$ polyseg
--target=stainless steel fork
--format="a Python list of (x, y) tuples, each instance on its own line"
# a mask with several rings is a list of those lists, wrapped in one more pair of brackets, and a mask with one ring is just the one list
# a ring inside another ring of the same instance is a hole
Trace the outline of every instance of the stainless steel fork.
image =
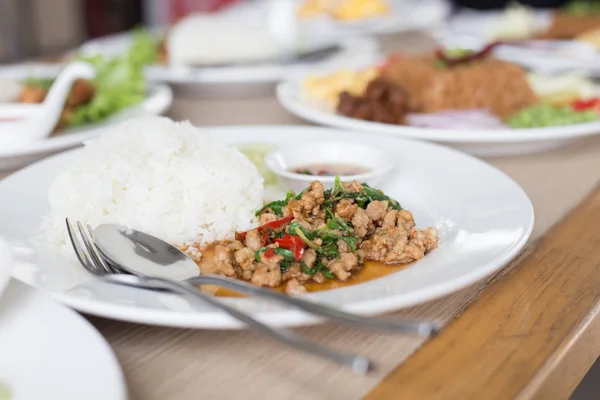
[(187, 282), (179, 282), (157, 278), (153, 278), (129, 275), (124, 277), (121, 270), (116, 266), (109, 264), (103, 257), (93, 242), (93, 231), (89, 226), (85, 230), (81, 223), (77, 222), (77, 231), (67, 219), (68, 233), (77, 257), (84, 268), (92, 274), (112, 283), (140, 288), (160, 290), (166, 290), (187, 295), (192, 298), (220, 309), (234, 318), (244, 323), (254, 331), (297, 349), (351, 368), (355, 373), (364, 374), (372, 369), (372, 362), (364, 356), (342, 352), (310, 342), (285, 329), (271, 327), (260, 322), (248, 315), (234, 308), (219, 301), (215, 298), (200, 291)]

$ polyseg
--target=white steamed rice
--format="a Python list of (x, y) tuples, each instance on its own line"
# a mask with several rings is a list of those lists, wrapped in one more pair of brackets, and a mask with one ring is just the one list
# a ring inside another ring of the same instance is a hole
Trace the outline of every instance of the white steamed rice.
[(117, 223), (149, 233), (180, 247), (194, 249), (217, 240), (232, 239), (235, 232), (249, 229), (255, 225), (254, 211), (262, 205), (263, 193), (263, 179), (253, 164), (236, 149), (211, 136), (200, 132), (188, 122), (175, 122), (163, 117), (144, 117), (122, 123), (98, 139), (88, 142), (67, 170), (58, 176), (52, 185), (49, 194), (50, 212), (44, 220), (42, 228), (45, 238), (64, 248), (69, 249), (64, 217), (94, 226), (105, 223)]

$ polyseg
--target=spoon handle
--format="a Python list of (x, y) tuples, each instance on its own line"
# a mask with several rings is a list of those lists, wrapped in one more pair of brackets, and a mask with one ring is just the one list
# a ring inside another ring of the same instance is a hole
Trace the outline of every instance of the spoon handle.
[[(157, 278), (149, 278), (137, 277), (139, 282), (139, 287), (157, 289), (164, 289), (183, 294), (219, 309), (245, 324), (250, 328), (256, 332), (262, 334), (282, 343), (319, 357), (324, 358), (339, 364), (348, 366), (356, 373), (365, 374), (371, 370), (371, 361), (363, 356), (340, 352), (336, 350), (318, 345), (297, 336), (290, 331), (282, 328), (274, 328), (262, 323), (237, 309), (221, 302), (214, 297), (198, 290), (193, 286), (186, 282), (181, 282)], [(108, 281), (119, 284), (125, 284), (117, 279), (110, 279), (110, 275), (104, 276)], [(127, 286), (134, 286), (130, 280)]]
[(288, 296), (273, 290), (261, 287), (242, 281), (215, 275), (202, 275), (197, 277), (186, 280), (186, 282), (192, 285), (213, 284), (245, 294), (258, 297), (267, 298), (288, 305), (295, 307), (315, 315), (327, 318), (340, 323), (358, 328), (374, 330), (384, 330), (398, 332), (414, 333), (418, 335), (426, 337), (436, 333), (440, 330), (440, 325), (435, 322), (429, 321), (397, 321), (393, 320), (361, 316), (346, 312), (324, 305), (316, 303), (296, 297)]

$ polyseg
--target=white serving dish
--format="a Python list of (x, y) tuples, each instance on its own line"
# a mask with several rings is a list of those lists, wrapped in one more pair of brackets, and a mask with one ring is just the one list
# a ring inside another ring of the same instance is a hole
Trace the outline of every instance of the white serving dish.
[[(378, 314), (432, 300), (468, 286), (497, 271), (517, 255), (526, 243), (533, 228), (534, 218), (531, 202), (521, 188), (505, 174), (480, 160), (448, 148), (429, 143), (364, 134), (350, 131), (310, 127), (280, 126), (243, 126), (224, 128), (206, 128), (201, 130), (232, 144), (269, 143), (282, 148), (295, 146), (299, 141), (316, 142), (326, 137), (331, 141), (371, 146), (391, 154), (397, 169), (377, 187), (412, 212), (418, 227), (437, 227), (441, 245), (423, 259), (385, 277), (348, 287), (308, 294), (309, 299), (361, 314)], [(13, 249), (18, 249), (12, 276), (51, 294), (60, 301), (82, 312), (131, 322), (201, 329), (239, 329), (242, 325), (218, 310), (169, 293), (158, 293), (99, 283), (70, 257), (40, 244), (39, 229), (42, 217), (48, 212), (48, 190), (55, 177), (73, 160), (79, 149), (52, 157), (19, 171), (0, 182), (0, 236), (6, 237)], [(267, 301), (250, 298), (224, 298), (226, 302), (269, 324), (287, 326), (314, 324), (320, 320), (302, 312)], [(276, 198), (283, 198), (288, 188), (282, 187)]]
[(366, 145), (343, 142), (314, 142), (284, 147), (269, 153), (265, 158), (265, 164), (272, 172), (276, 174), (285, 186), (298, 193), (308, 186), (310, 182), (317, 179), (323, 183), (326, 190), (333, 186), (335, 177), (331, 176), (316, 176), (299, 174), (290, 171), (291, 169), (319, 164), (355, 165), (369, 171), (364, 173), (339, 177), (346, 182), (355, 180), (366, 183), (372, 187), (378, 186), (382, 181), (394, 168), (394, 164), (390, 156), (380, 149)]

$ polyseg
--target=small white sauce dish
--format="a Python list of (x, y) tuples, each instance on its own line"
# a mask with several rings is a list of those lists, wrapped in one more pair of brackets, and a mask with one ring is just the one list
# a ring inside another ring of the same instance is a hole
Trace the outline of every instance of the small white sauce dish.
[(299, 192), (306, 188), (310, 182), (317, 180), (321, 181), (326, 189), (332, 188), (336, 176), (329, 176), (307, 175), (293, 172), (294, 169), (315, 165), (349, 165), (359, 167), (367, 172), (351, 175), (340, 176), (342, 181), (347, 182), (355, 180), (373, 187), (377, 187), (386, 175), (393, 170), (394, 164), (390, 156), (379, 149), (368, 145), (339, 142), (312, 142), (278, 149), (267, 154), (265, 158), (265, 166), (275, 174), (286, 188)]

